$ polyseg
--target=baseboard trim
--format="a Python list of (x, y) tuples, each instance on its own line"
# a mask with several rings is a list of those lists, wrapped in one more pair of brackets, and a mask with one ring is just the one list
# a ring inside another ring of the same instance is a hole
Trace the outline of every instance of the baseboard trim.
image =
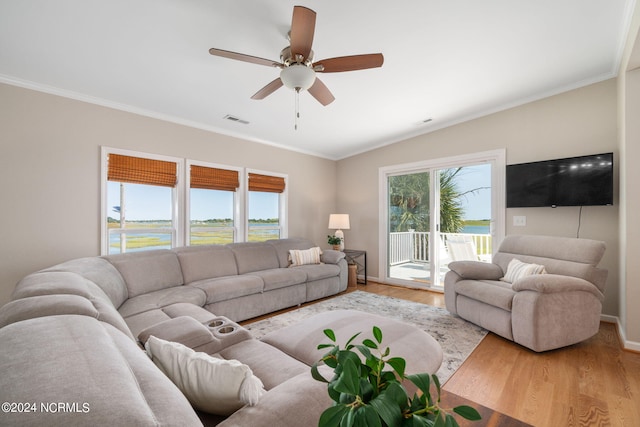
[(624, 349), (629, 351), (636, 352), (640, 353), (640, 342), (638, 342), (627, 340), (625, 332), (620, 321), (619, 317), (615, 316), (605, 315), (601, 315), (601, 321), (609, 323), (614, 323), (616, 326), (621, 345)]

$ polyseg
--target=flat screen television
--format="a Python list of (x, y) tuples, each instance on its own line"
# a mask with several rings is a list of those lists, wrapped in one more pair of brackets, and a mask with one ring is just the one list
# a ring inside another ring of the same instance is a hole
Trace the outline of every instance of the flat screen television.
[(613, 204), (613, 153), (600, 154), (511, 165), (506, 165), (506, 200), (507, 208), (526, 207), (588, 206)]

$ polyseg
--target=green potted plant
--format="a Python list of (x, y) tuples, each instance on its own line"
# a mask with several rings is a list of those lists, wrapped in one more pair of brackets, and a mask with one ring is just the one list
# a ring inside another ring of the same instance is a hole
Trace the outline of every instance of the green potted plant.
[[(335, 403), (321, 414), (318, 427), (364, 426), (369, 427), (414, 427), (431, 426), (438, 427), (459, 426), (453, 415), (440, 407), (440, 384), (436, 375), (423, 374), (405, 375), (406, 361), (400, 357), (389, 357), (390, 351), (388, 347), (382, 351), (382, 331), (374, 325), (373, 334), (375, 341), (366, 338), (359, 346), (352, 343), (359, 333), (350, 338), (342, 350), (336, 342), (335, 333), (330, 328), (323, 331), (332, 343), (318, 345), (318, 349), (328, 348), (330, 350), (311, 369), (313, 378), (328, 384), (328, 394)], [(480, 415), (474, 408), (467, 406), (457, 406), (451, 411), (469, 420), (480, 420)], [(327, 381), (318, 370), (319, 363), (324, 363), (335, 371), (333, 378)], [(409, 398), (401, 380), (408, 380), (420, 390)], [(437, 392), (436, 398), (432, 399), (431, 392), (432, 385)], [(353, 350), (357, 349), (364, 359)]]
[(342, 239), (341, 238), (334, 235), (328, 235), (328, 244), (332, 245), (333, 249), (335, 250), (339, 250)]

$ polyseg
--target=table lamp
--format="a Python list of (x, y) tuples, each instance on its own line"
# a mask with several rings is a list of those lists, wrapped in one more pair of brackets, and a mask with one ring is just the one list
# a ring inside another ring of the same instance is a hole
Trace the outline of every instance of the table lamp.
[(344, 250), (344, 234), (342, 229), (350, 229), (349, 214), (330, 214), (328, 229), (336, 229), (335, 236), (341, 238), (340, 250)]

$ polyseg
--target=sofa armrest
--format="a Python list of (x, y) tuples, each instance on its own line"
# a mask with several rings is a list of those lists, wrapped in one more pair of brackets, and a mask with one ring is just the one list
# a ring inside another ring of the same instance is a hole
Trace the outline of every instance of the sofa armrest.
[(340, 260), (345, 258), (345, 253), (339, 251), (328, 249), (327, 250), (323, 250), (323, 252), (321, 256), (321, 260), (323, 263), (330, 264), (337, 264)]
[(147, 341), (150, 335), (152, 335), (164, 340), (178, 342), (196, 351), (201, 351), (210, 354), (216, 353), (227, 347), (248, 339), (254, 338), (249, 331), (223, 317), (219, 317), (210, 322), (209, 326), (201, 323), (189, 316), (180, 316), (159, 323), (143, 330), (138, 336), (139, 341), (143, 344)]
[(512, 289), (517, 292), (526, 290), (533, 291), (540, 293), (555, 293), (575, 291), (582, 291), (591, 293), (595, 296), (602, 302), (605, 296), (599, 291), (595, 285), (583, 279), (570, 276), (551, 274), (537, 274), (524, 277), (516, 281), (512, 285)]
[(504, 273), (500, 267), (495, 264), (476, 261), (453, 261), (448, 264), (448, 268), (459, 276), (464, 279), (489, 280), (497, 280), (504, 276)]

